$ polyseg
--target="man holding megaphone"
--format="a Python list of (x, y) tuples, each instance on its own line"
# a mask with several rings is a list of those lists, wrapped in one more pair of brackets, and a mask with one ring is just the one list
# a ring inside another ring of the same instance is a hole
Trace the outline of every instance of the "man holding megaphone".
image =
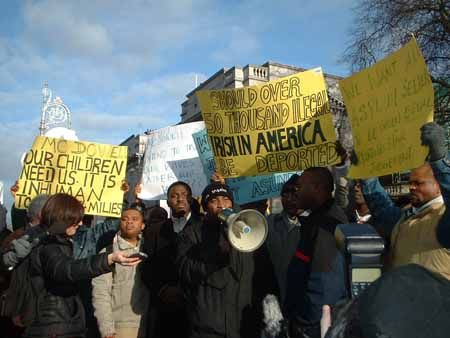
[[(230, 234), (229, 227), (237, 223), (238, 228), (242, 230), (242, 237), (253, 230), (255, 225), (239, 219), (239, 214), (231, 213), (231, 222), (224, 216), (224, 210), (232, 209), (234, 204), (232, 192), (227, 185), (216, 182), (207, 186), (202, 193), (202, 205), (206, 213), (202, 224), (187, 227), (182, 231), (179, 245), (177, 262), (184, 289), (186, 294), (191, 327), (191, 337), (199, 338), (208, 337), (257, 337), (261, 329), (260, 307), (262, 298), (266, 293), (275, 292), (267, 281), (267, 268), (271, 261), (261, 262), (260, 247), (258, 251), (244, 251), (236, 249), (233, 239), (229, 239)], [(259, 270), (266, 275), (258, 278)], [(252, 215), (247, 219), (258, 219), (256, 215)], [(254, 288), (254, 282), (259, 284)]]

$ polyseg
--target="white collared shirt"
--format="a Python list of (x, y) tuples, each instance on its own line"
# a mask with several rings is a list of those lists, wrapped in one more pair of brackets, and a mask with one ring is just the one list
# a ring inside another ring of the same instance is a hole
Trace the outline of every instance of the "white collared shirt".
[(355, 210), (357, 223), (365, 223), (371, 218), (371, 214), (369, 213), (365, 215), (360, 215), (357, 210)]
[(415, 215), (421, 212), (429, 207), (434, 204), (440, 203), (444, 203), (444, 201), (442, 195), (439, 196), (429, 201), (423, 205), (418, 208), (412, 207), (412, 214)]

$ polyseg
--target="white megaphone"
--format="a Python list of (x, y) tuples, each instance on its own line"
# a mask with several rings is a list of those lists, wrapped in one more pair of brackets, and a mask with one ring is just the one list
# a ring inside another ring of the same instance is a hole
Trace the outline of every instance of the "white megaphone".
[(231, 209), (227, 208), (221, 211), (218, 218), (227, 224), (227, 228), (226, 232), (231, 245), (239, 251), (246, 252), (252, 252), (259, 248), (264, 242), (267, 236), (268, 230), (268, 225), (265, 217), (259, 212), (252, 209), (248, 209), (237, 212)]

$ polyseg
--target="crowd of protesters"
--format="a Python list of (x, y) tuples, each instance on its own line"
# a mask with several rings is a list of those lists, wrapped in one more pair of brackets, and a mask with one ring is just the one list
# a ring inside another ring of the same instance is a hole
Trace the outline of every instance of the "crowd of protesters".
[[(342, 154), (342, 164), (336, 168), (313, 167), (291, 177), (283, 186), (280, 193), (283, 210), (280, 214), (267, 214), (267, 200), (237, 206), (232, 192), (219, 175), (214, 175), (199, 199), (194, 198), (190, 185), (180, 181), (174, 183), (167, 189), (167, 202), (170, 212), (158, 206), (148, 207), (138, 199), (132, 204), (124, 203), (121, 219), (110, 219), (92, 224), (92, 217), (86, 216), (81, 203), (67, 194), (39, 195), (29, 203), (24, 223), (10, 234), (5, 225), (5, 210), (2, 205), (0, 277), (2, 292), (1, 335), (5, 337), (96, 337), (107, 338), (162, 337), (193, 338), (283, 337), (302, 338), (336, 337), (361, 338), (384, 337), (447, 337), (450, 330), (450, 207), (450, 169), (443, 128), (431, 122), (421, 128), (421, 143), (429, 148), (429, 154), (423, 165), (410, 172), (410, 203), (402, 208), (394, 204), (376, 178), (352, 182), (345, 178), (346, 154)], [(385, 273), (359, 296), (351, 299), (347, 282), (345, 257), (336, 244), (334, 235), (337, 225), (349, 223), (370, 223), (386, 240)], [(268, 233), (264, 244), (252, 252), (239, 251), (230, 243), (220, 214), (224, 208), (260, 210), (267, 219)], [(279, 305), (280, 316), (262, 308), (266, 295), (274, 295)], [(271, 318), (280, 325), (278, 330), (267, 330)], [(16, 222), (20, 211), (12, 207)]]

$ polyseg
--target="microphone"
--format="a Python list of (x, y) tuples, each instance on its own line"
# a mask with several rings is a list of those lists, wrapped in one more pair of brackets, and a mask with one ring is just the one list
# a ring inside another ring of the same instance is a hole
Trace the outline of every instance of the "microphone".
[(267, 338), (288, 338), (289, 336), (287, 325), (287, 323), (283, 316), (276, 296), (269, 294), (263, 299), (262, 305), (263, 307), (263, 321), (265, 325), (263, 332), (263, 336)]

